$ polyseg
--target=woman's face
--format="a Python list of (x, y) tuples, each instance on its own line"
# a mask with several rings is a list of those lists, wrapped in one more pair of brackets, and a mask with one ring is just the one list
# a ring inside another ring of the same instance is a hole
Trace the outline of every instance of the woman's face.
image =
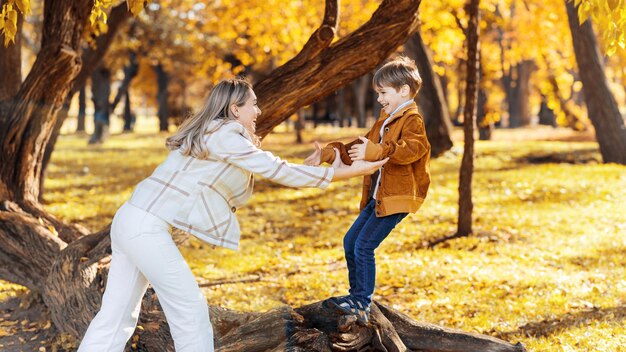
[(233, 111), (238, 121), (250, 132), (255, 133), (256, 129), (256, 120), (259, 115), (261, 115), (261, 111), (257, 105), (257, 98), (254, 92), (251, 89), (249, 96), (243, 106), (233, 106)]

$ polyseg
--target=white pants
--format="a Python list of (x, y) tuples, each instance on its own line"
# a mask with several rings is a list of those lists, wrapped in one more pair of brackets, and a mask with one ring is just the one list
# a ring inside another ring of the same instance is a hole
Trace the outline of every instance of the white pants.
[(213, 330), (210, 322), (207, 303), (191, 271), (172, 239), (166, 222), (126, 202), (117, 212), (112, 223), (111, 234), (112, 260), (100, 311), (90, 324), (79, 348), (78, 352), (88, 352), (123, 351), (136, 326), (143, 296), (150, 282), (156, 292), (160, 303), (164, 311), (177, 352), (213, 352)]

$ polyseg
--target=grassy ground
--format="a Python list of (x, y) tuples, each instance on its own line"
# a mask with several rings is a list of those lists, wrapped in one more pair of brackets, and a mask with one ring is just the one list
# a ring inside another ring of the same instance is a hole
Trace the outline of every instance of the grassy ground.
[[(461, 156), (460, 143), (449, 153), (431, 162), (432, 184), (427, 200), (419, 213), (407, 217), (377, 251), (377, 288), (375, 299), (395, 307), (418, 320), (496, 336), (512, 342), (520, 341), (531, 351), (626, 351), (626, 275), (626, 214), (623, 203), (626, 198), (626, 167), (600, 164), (596, 143), (553, 140), (581, 139), (562, 129), (496, 130), (496, 141), (477, 142), (474, 184), (474, 236), (452, 240), (430, 249), (428, 243), (456, 232), (458, 172)], [(213, 247), (194, 239), (180, 248), (202, 286), (210, 304), (241, 310), (261, 311), (284, 305), (298, 306), (347, 292), (347, 274), (341, 246), (343, 235), (358, 214), (360, 179), (331, 184), (326, 192), (315, 189), (287, 189), (260, 179), (250, 204), (237, 212), (242, 227), (242, 244), (238, 252)], [(63, 136), (58, 143), (46, 184), (45, 207), (68, 222), (78, 222), (95, 231), (108, 223), (119, 206), (129, 197), (135, 184), (165, 158), (164, 134), (112, 135), (104, 145), (87, 146), (83, 136)], [(291, 161), (300, 162), (311, 150), (311, 144), (295, 145), (292, 133), (276, 133), (268, 137), (263, 147)], [(304, 136), (306, 141), (325, 141), (360, 134), (363, 130), (322, 128)], [(0, 282), (0, 299), (21, 294), (21, 287)], [(0, 336), (17, 332), (20, 326), (1, 323)]]

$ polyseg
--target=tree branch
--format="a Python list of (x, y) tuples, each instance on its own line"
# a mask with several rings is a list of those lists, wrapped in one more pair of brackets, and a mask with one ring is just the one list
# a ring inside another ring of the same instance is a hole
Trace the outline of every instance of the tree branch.
[[(257, 133), (262, 137), (266, 135), (277, 125), (296, 112), (300, 107), (313, 103), (355, 79), (372, 70), (386, 58), (416, 30), (418, 23), (417, 12), (421, 1), (409, 0), (394, 1), (384, 0), (369, 21), (348, 36), (329, 46), (308, 44), (319, 40), (320, 34), (323, 30), (325, 23), (313, 35), (307, 44), (311, 47), (271, 73), (268, 77), (256, 84), (255, 88), (263, 113), (257, 125)], [(332, 16), (328, 15), (328, 26), (332, 27)], [(327, 13), (335, 13), (328, 10), (328, 5), (335, 3), (327, 1)], [(322, 34), (322, 40), (327, 37)]]

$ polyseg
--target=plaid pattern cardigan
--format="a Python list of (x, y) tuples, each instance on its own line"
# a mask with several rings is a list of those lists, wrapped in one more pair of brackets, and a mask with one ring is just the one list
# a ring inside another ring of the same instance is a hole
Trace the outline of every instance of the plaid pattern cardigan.
[(253, 174), (258, 174), (270, 180), (286, 186), (297, 187), (313, 187), (326, 188), (332, 179), (334, 172), (332, 168), (295, 165), (282, 160), (270, 153), (259, 149), (251, 141), (250, 136), (243, 126), (235, 121), (225, 124), (205, 138), (210, 155), (208, 159), (204, 160), (182, 155), (178, 150), (171, 151), (166, 160), (156, 168), (152, 175), (138, 184), (129, 200), (130, 203), (164, 220), (173, 226), (189, 233), (211, 244), (232, 249), (238, 249), (240, 234), (240, 228), (235, 213), (236, 209), (244, 205), (252, 193), (254, 181)]

